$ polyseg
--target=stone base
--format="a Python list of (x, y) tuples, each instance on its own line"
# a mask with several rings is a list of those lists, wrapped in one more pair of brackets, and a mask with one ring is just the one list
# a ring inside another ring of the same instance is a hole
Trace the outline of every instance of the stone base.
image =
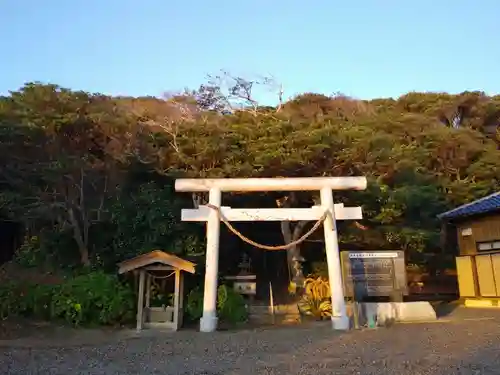
[(333, 317), (331, 318), (333, 331), (334, 330), (341, 331), (344, 331), (349, 330), (350, 326), (350, 320), (348, 316), (345, 316), (341, 317)]
[(496, 298), (489, 299), (485, 298), (475, 298), (477, 299), (470, 298), (466, 298), (464, 302), (464, 306), (466, 307), (479, 308), (500, 308), (500, 299)]
[(200, 332), (215, 332), (217, 329), (218, 318), (215, 316), (203, 316), (200, 320)]
[(359, 313), (360, 317), (360, 324), (365, 325), (370, 317), (374, 318), (378, 325), (384, 325), (396, 322), (437, 321), (437, 316), (435, 310), (429, 302), (423, 301), (417, 302), (392, 302), (370, 303), (360, 303)]

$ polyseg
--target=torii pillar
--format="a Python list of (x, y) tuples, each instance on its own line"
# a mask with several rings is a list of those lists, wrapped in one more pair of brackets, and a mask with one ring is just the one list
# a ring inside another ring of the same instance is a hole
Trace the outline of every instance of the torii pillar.
[[(323, 224), (332, 304), (332, 325), (334, 330), (349, 330), (349, 320), (347, 316), (343, 288), (336, 220), (354, 220), (362, 218), (361, 207), (345, 207), (341, 204), (334, 205), (332, 190), (366, 190), (367, 182), (366, 177), (316, 177), (314, 178), (251, 178), (233, 179), (229, 178), (215, 179), (180, 179), (175, 181), (175, 190), (181, 192), (209, 192), (209, 204), (218, 208), (225, 219), (229, 221), (282, 221), (319, 220), (327, 211), (328, 214)], [(206, 265), (204, 289), (203, 315), (200, 321), (200, 332), (214, 332), (217, 327), (217, 317), (216, 310), (219, 251), (220, 219), (217, 211), (206, 206), (201, 206), (197, 209), (182, 209), (182, 221), (207, 221)], [(320, 191), (321, 205), (310, 208), (238, 209), (232, 209), (228, 207), (221, 207), (222, 192), (237, 192), (303, 191)]]

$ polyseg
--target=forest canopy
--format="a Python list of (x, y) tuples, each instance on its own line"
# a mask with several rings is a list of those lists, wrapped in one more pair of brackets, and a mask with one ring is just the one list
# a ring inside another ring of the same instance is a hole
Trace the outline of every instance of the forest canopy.
[[(203, 84), (199, 89), (165, 97), (115, 97), (38, 83), (30, 83), (0, 98), (0, 215), (3, 220), (20, 223), (27, 233), (22, 249), (33, 262), (50, 262), (62, 265), (97, 265), (110, 268), (119, 260), (153, 248), (168, 248), (180, 254), (203, 253), (202, 229), (179, 222), (180, 210), (204, 199), (173, 193), (172, 180), (178, 177), (238, 177), (367, 176), (369, 183), (367, 191), (336, 193), (336, 201), (363, 207), (364, 219), (354, 223), (342, 223), (341, 245), (372, 249), (404, 249), (410, 259), (439, 251), (439, 222), (435, 216), (446, 210), (498, 190), (500, 178), (500, 96), (488, 96), (481, 92), (466, 92), (456, 95), (444, 93), (409, 93), (396, 99), (359, 100), (338, 94), (329, 96), (307, 92), (277, 106), (262, 106), (251, 97), (253, 82), (235, 78), (229, 91), (224, 92), (218, 84)], [(303, 194), (281, 196), (267, 194), (263, 196), (232, 195), (226, 199), (242, 206), (283, 205), (310, 206), (316, 197)], [(283, 241), (290, 241), (301, 235), (307, 223), (284, 223), (281, 228)], [(291, 253), (300, 254), (300, 249), (291, 249)]]

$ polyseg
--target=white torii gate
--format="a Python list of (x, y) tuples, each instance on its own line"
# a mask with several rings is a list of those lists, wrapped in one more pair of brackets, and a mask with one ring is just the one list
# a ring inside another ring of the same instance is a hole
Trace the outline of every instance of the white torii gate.
[[(349, 320), (346, 313), (346, 308), (344, 299), (336, 220), (353, 220), (362, 218), (361, 207), (345, 207), (341, 204), (334, 204), (332, 190), (366, 190), (367, 182), (366, 177), (316, 177), (312, 178), (250, 178), (234, 179), (230, 178), (212, 179), (179, 179), (175, 181), (175, 190), (181, 192), (209, 192), (209, 206), (201, 206), (196, 209), (183, 209), (181, 213), (182, 221), (207, 221), (206, 264), (204, 290), (203, 315), (200, 321), (200, 332), (214, 332), (217, 327), (217, 320), (216, 309), (220, 226), (221, 216), (227, 221), (288, 221), (319, 220), (327, 213), (326, 217), (323, 223), (332, 305), (332, 325), (334, 330), (344, 330), (349, 329)], [(235, 192), (233, 191), (246, 192), (292, 191), (320, 191), (321, 205), (310, 208), (237, 209), (232, 209), (228, 207), (221, 207), (222, 192)]]

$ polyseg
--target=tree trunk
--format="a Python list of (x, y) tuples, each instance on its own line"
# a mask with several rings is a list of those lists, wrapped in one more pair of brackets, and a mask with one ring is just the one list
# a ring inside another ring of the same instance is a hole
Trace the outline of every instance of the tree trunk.
[[(281, 221), (281, 229), (285, 245), (286, 244), (292, 242), (292, 234), (290, 226), (290, 222), (283, 221), (282, 223)], [(292, 269), (293, 271), (292, 254), (292, 249), (288, 249), (286, 250), (287, 258), (287, 264), (290, 281), (291, 280), (293, 279)]]
[(73, 235), (78, 247), (80, 255), (80, 260), (82, 265), (86, 266), (90, 266), (90, 260), (88, 248), (86, 241), (84, 241), (83, 235), (79, 225), (78, 221), (75, 216), (74, 211), (71, 207), (68, 211), (69, 218), (73, 229)]
[[(304, 282), (302, 263), (305, 259), (301, 256), (300, 245), (301, 244), (290, 247), (287, 251), (287, 261), (290, 280), (299, 287), (302, 287)], [(289, 244), (299, 239), (308, 221), (301, 221), (293, 225), (292, 222), (285, 221), (281, 223), (281, 229), (285, 244)], [(297, 201), (296, 197), (293, 192), (290, 195), (276, 201), (278, 207), (289, 208), (291, 207), (293, 203)]]
[[(295, 245), (287, 250), (287, 260), (290, 278), (290, 280), (300, 286), (302, 285), (304, 278), (302, 267), (303, 257), (301, 256), (300, 245)], [(303, 229), (308, 221), (302, 221), (297, 223), (292, 231), (291, 222), (281, 222), (281, 228), (285, 244), (288, 244), (296, 240), (301, 236)]]

